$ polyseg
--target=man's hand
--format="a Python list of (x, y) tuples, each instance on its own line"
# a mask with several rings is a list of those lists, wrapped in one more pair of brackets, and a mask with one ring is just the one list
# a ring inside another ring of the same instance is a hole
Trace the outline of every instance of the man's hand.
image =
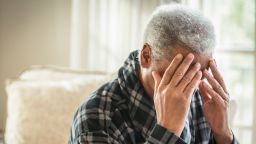
[(186, 58), (183, 61), (183, 57), (181, 54), (177, 54), (171, 63), (166, 70), (162, 78), (160, 76), (157, 72), (151, 72), (155, 82), (154, 101), (157, 118), (157, 123), (175, 134), (175, 135), (180, 136), (184, 127), (186, 118), (188, 114), (192, 96), (195, 90), (199, 84), (202, 76), (202, 72), (200, 70), (200, 64), (198, 63), (193, 66), (190, 70), (188, 70), (194, 58), (194, 54), (188, 54)]
[(225, 84), (221, 75), (217, 68), (216, 63), (212, 59), (209, 63), (212, 74), (212, 75), (206, 70), (204, 70), (203, 74), (211, 86), (209, 86), (206, 82), (202, 81), (201, 80), (200, 87), (200, 92), (203, 98), (203, 104), (204, 114), (213, 132), (215, 140), (216, 140), (218, 144), (229, 144), (233, 141), (233, 136), (231, 131), (229, 127), (228, 118), (229, 97)]

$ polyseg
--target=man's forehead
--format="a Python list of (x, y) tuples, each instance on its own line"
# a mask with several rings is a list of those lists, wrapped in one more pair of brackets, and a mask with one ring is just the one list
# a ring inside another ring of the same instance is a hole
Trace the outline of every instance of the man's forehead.
[(191, 50), (187, 49), (189, 48), (180, 47), (172, 51), (171, 58), (172, 59), (178, 54), (182, 54), (184, 59), (189, 53), (192, 53), (194, 55), (194, 59), (192, 63), (192, 65), (196, 64), (198, 61), (201, 65), (201, 69), (203, 70), (204, 69), (208, 69), (209, 65), (209, 60), (213, 59), (212, 58), (212, 55), (210, 54), (202, 54), (196, 53)]
[(209, 67), (209, 62), (212, 58), (212, 56), (200, 54), (194, 54), (194, 59), (192, 63), (192, 65), (193, 65), (198, 62), (201, 64), (201, 69), (203, 70), (204, 69), (208, 69)]

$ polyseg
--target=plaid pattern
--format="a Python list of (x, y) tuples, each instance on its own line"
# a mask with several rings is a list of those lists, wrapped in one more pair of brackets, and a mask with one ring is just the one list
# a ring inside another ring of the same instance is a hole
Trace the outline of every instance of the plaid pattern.
[[(171, 132), (156, 123), (156, 114), (153, 101), (145, 92), (137, 76), (139, 70), (138, 51), (133, 51), (123, 65), (119, 70), (117, 78), (107, 83), (101, 87), (90, 96), (87, 99), (78, 109), (74, 117), (69, 143), (72, 144), (100, 143), (129, 144), (147, 143), (158, 144), (183, 144), (187, 143), (204, 144), (215, 143), (209, 127), (203, 114), (201, 98), (198, 91), (194, 93), (190, 109), (183, 132), (179, 138)], [(238, 143), (235, 139), (233, 143)]]

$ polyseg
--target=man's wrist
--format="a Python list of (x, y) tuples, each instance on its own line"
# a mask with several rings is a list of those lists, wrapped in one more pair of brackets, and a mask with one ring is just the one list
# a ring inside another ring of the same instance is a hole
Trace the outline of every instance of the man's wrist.
[(233, 133), (231, 131), (230, 129), (230, 131), (224, 134), (218, 134), (214, 133), (213, 136), (214, 134), (214, 138), (217, 144), (231, 144), (233, 142), (234, 136), (233, 138)]
[(171, 126), (166, 124), (160, 123), (157, 124), (165, 128), (170, 132), (171, 132), (178, 137), (180, 137), (181, 134), (184, 127), (184, 126), (173, 125)]

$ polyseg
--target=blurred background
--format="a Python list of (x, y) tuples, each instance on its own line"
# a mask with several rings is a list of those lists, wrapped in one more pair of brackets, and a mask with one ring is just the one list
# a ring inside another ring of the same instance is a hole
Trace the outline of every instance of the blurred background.
[(172, 2), (177, 2), (199, 10), (207, 16), (214, 23), (216, 31), (218, 44), (216, 48), (215, 55), (218, 65), (223, 74), (229, 89), (231, 97), (237, 102), (237, 109), (232, 127), (235, 134), (241, 143), (247, 144), (251, 144), (256, 141), (256, 74), (255, 70), (256, 66), (255, 29), (255, 0), (155, 0), (21, 0), (0, 0), (0, 132), (4, 132), (5, 127), (6, 115), (7, 98), (5, 90), (5, 79), (15, 77), (31, 65), (52, 65), (92, 71), (115, 72), (122, 64), (128, 55), (130, 51), (140, 48), (143, 29), (152, 11), (159, 5)]

